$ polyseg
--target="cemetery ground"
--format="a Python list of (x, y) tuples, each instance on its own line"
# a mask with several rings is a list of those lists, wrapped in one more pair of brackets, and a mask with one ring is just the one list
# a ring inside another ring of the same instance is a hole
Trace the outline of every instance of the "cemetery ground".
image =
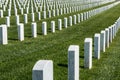
[[(107, 49), (105, 53), (101, 53), (101, 57), (100, 60), (94, 59), (93, 57), (93, 66), (91, 70), (86, 69), (85, 70), (83, 65), (84, 55), (84, 39), (87, 37), (91, 37), (93, 38), (95, 33), (100, 33), (101, 30), (106, 28), (114, 23), (120, 15), (120, 4), (102, 13), (92, 17), (89, 19), (80, 23), (67, 28), (68, 29), (63, 28), (62, 32), (57, 30), (54, 34), (49, 32), (48, 31), (48, 35), (45, 36), (41, 35), (41, 22), (45, 20), (43, 20), (38, 22), (38, 37), (34, 39), (34, 38), (31, 37), (31, 24), (29, 23), (25, 25), (25, 40), (21, 42), (17, 40), (17, 29), (15, 25), (14, 25), (10, 28), (8, 28), (8, 34), (9, 44), (4, 46), (0, 44), (0, 80), (31, 80), (32, 78), (32, 69), (37, 60), (53, 60), (54, 66), (54, 80), (67, 80), (68, 74), (67, 62), (68, 58), (67, 56), (68, 54), (68, 47), (73, 44), (74, 45), (79, 45), (80, 47), (80, 79), (83, 80), (111, 80), (109, 79), (115, 80), (119, 80), (120, 78), (120, 73), (119, 68), (120, 70), (120, 64), (119, 59), (120, 61), (120, 54), (119, 56), (120, 50), (119, 48), (120, 44), (120, 30), (117, 34), (117, 35), (113, 41)], [(15, 19), (11, 19), (11, 24), (15, 23)], [(57, 17), (52, 19), (52, 20), (57, 21)], [(49, 19), (47, 20), (48, 24), (49, 24), (51, 20)]]

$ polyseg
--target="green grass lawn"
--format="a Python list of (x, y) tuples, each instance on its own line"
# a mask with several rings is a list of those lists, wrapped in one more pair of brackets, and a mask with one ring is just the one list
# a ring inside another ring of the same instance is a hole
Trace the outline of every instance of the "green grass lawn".
[[(120, 70), (119, 72), (120, 66), (120, 61), (119, 63), (120, 58), (120, 54), (119, 56), (120, 50), (119, 48), (120, 44), (120, 33), (117, 33), (117, 35), (110, 46), (111, 47), (107, 49), (105, 53), (101, 53), (101, 59), (99, 60), (93, 59), (93, 66), (92, 70), (84, 69), (83, 63), (84, 55), (83, 57), (84, 49), (84, 39), (88, 37), (94, 37), (94, 34), (99, 32), (107, 27), (108, 27), (114, 23), (120, 15), (120, 3), (119, 5), (114, 7), (109, 10), (104, 12), (78, 24), (73, 26), (66, 29), (65, 28), (61, 31), (56, 31), (55, 34), (51, 33), (50, 32), (47, 36), (39, 35), (42, 33), (39, 30), (38, 34), (38, 37), (34, 39), (32, 38), (31, 37), (31, 25), (26, 23), (25, 28), (25, 41), (21, 42), (17, 40), (17, 30), (16, 26), (14, 26), (8, 29), (8, 34), (9, 44), (5, 46), (1, 45), (0, 46), (0, 80), (31, 80), (32, 78), (32, 69), (37, 60), (53, 60), (54, 64), (54, 80), (67, 80), (67, 63), (68, 47), (73, 44), (75, 45), (79, 45), (80, 47), (80, 79), (83, 80), (119, 80)], [(38, 28), (40, 30), (41, 27), (40, 22), (37, 23), (39, 23)], [(52, 20), (57, 20), (57, 17)]]

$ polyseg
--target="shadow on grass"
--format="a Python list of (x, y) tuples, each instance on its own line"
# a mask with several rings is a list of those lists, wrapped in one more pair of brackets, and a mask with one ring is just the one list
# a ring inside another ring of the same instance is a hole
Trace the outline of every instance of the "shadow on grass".
[(37, 33), (37, 35), (42, 35), (42, 33)]
[(24, 37), (31, 38), (32, 38), (32, 36), (26, 36)]
[(80, 56), (80, 58), (84, 59), (84, 56)]
[(48, 28), (48, 32), (51, 32), (51, 28)]
[(59, 63), (60, 64), (56, 64), (61, 67), (66, 67), (67, 69), (68, 65), (67, 64), (63, 64)]
[[(68, 68), (68, 65), (66, 64), (62, 64), (60, 63), (56, 65), (59, 65), (57, 66)], [(80, 68), (84, 68), (84, 66), (80, 66)]]
[[(83, 56), (78, 57), (84, 59), (84, 56)], [(93, 55), (92, 58), (95, 58)]]
[(80, 68), (84, 68), (84, 66), (80, 66)]
[(18, 39), (12, 38), (8, 38), (8, 40), (18, 41)]
[(84, 48), (80, 51), (83, 51), (84, 53)]

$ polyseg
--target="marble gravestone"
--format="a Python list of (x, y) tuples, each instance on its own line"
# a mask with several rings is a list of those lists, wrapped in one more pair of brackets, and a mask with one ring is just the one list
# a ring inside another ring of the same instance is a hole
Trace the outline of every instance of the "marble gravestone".
[(24, 39), (24, 24), (22, 23), (21, 22), (18, 26), (18, 40), (23, 41)]
[(68, 80), (79, 80), (79, 46), (75, 45), (71, 45), (68, 50)]
[(100, 59), (100, 34), (96, 33), (94, 37), (94, 57), (98, 59)]
[(8, 45), (8, 41), (7, 30), (7, 25), (0, 25), (0, 44), (6, 45), (7, 43)]
[(32, 80), (53, 80), (53, 61), (49, 60), (40, 60), (37, 62), (36, 63), (33, 68), (32, 71)]
[(90, 69), (92, 68), (92, 38), (86, 38), (84, 42), (84, 67)]
[(46, 22), (42, 22), (42, 33), (43, 35), (47, 35), (47, 23)]
[(35, 22), (31, 24), (32, 32), (32, 37), (36, 38), (37, 36), (37, 24)]

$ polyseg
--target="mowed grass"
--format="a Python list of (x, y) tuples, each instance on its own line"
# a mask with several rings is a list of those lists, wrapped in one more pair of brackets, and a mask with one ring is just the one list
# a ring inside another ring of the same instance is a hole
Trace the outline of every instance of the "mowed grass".
[[(68, 56), (67, 58), (68, 52), (68, 47), (71, 45), (79, 45), (80, 47), (80, 79), (83, 80), (107, 80), (111, 79), (114, 80), (118, 80), (120, 79), (119, 75), (120, 75), (119, 69), (120, 61), (119, 63), (120, 57), (119, 53), (120, 51), (119, 49), (120, 43), (119, 44), (120, 38), (120, 33), (117, 34), (117, 36), (110, 45), (110, 48), (107, 49), (105, 53), (101, 53), (101, 59), (97, 60), (93, 58), (93, 67), (91, 70), (85, 69), (84, 70), (83, 65), (84, 55), (83, 57), (84, 51), (84, 39), (87, 37), (94, 37), (94, 33), (98, 33), (111, 25), (115, 22), (120, 15), (120, 3), (119, 5), (111, 9), (93, 17), (88, 20), (82, 22), (79, 24), (71, 26), (73, 27), (68, 27), (66, 30), (64, 27), (62, 31), (56, 31), (54, 34), (49, 32), (50, 33), (46, 36), (40, 35), (41, 33), (39, 30), (41, 27), (41, 25), (38, 25), (38, 36), (37, 38), (31, 38), (31, 29), (30, 23), (25, 26), (25, 41), (21, 42), (17, 40), (17, 29), (15, 26), (8, 29), (8, 34), (9, 44), (5, 46), (1, 45), (0, 46), (0, 80), (31, 80), (32, 78), (32, 69), (37, 60), (53, 60), (54, 64), (54, 80), (67, 80), (68, 75), (67, 70), (68, 69), (67, 62)], [(26, 28), (29, 26), (30, 28)], [(57, 19), (52, 19), (55, 20)]]

